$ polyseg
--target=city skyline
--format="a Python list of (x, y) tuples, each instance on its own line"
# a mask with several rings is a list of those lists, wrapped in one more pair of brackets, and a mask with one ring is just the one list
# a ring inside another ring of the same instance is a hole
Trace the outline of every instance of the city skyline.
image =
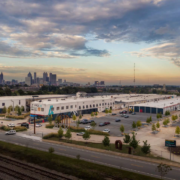
[(163, 84), (180, 85), (179, 65), (180, 67), (179, 40), (180, 37), (178, 32), (180, 25), (179, 18), (179, 9), (180, 1), (174, 0), (172, 4), (169, 0), (137, 0), (133, 1), (127, 0), (110, 0), (104, 1), (94, 0), (87, 2), (78, 0), (76, 1), (50, 1), (44, 0), (44, 2), (19, 0), (19, 3), (8, 0), (0, 8), (2, 16), (5, 19), (1, 21), (0, 64), (0, 69), (8, 81), (15, 78), (21, 82), (29, 71), (39, 73), (50, 72), (57, 74), (57, 78), (67, 79), (72, 82), (76, 82), (84, 84), (88, 82), (93, 82), (99, 79), (103, 79), (108, 85), (119, 84), (119, 80), (124, 85), (133, 85), (133, 73), (134, 63), (136, 63), (136, 84), (143, 85)]

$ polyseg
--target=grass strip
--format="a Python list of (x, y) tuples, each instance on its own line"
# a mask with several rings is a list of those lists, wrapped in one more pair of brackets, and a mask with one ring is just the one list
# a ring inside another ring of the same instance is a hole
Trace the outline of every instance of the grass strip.
[(108, 178), (122, 180), (126, 179), (127, 180), (158, 180), (158, 178), (151, 177), (122, 170), (93, 163), (84, 161), (79, 159), (75, 159), (59, 155), (49, 153), (49, 152), (42, 151), (30, 148), (12, 144), (10, 143), (0, 141), (0, 153), (20, 160), (25, 161), (36, 164), (41, 166), (67, 174), (75, 176), (82, 179), (89, 180), (100, 180), (98, 179), (104, 180)]

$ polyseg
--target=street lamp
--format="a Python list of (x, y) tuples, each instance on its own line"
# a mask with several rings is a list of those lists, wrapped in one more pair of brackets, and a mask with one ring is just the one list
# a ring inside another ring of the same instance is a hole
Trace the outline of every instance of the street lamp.
[(13, 103), (13, 113), (14, 111), (14, 102), (15, 101), (11, 100)]
[[(34, 135), (35, 133), (35, 113), (34, 115)], [(35, 97), (40, 97), (38, 96), (34, 95), (36, 96), (32, 96), (33, 98), (33, 102)]]

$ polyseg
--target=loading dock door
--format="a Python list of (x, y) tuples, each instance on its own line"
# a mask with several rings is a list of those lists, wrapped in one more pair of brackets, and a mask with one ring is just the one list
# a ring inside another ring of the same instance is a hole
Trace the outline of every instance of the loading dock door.
[(158, 108), (158, 113), (161, 114), (159, 113), (163, 114), (163, 109), (162, 108)]
[(140, 107), (140, 112), (145, 112), (145, 107)]
[(134, 110), (135, 112), (139, 112), (139, 107), (136, 107), (135, 105)]
[(152, 108), (152, 113), (155, 114), (156, 114), (156, 108)]
[(146, 107), (146, 113), (150, 113), (150, 107)]

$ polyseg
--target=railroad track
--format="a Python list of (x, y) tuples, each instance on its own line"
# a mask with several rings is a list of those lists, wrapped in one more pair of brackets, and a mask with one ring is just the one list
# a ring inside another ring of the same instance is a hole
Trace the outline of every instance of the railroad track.
[[(29, 171), (33, 171), (31, 172), (36, 173), (40, 175), (53, 180), (53, 179), (56, 180), (71, 180), (73, 179), (54, 173), (53, 173), (37, 167), (35, 167), (31, 165), (24, 163), (11, 159), (7, 158), (3, 156), (0, 156), (0, 161), (3, 162), (8, 163), (15, 166), (23, 168), (23, 169), (27, 169)], [(1, 165), (0, 166), (0, 171), (5, 173), (6, 174), (7, 174), (16, 178), (16, 175), (18, 176), (17, 178), (20, 180), (38, 180), (38, 178), (34, 178), (31, 176), (26, 175), (22, 173), (20, 173), (16, 171), (12, 170), (12, 168), (5, 167)], [(25, 177), (23, 179), (23, 176), (27, 176)]]

